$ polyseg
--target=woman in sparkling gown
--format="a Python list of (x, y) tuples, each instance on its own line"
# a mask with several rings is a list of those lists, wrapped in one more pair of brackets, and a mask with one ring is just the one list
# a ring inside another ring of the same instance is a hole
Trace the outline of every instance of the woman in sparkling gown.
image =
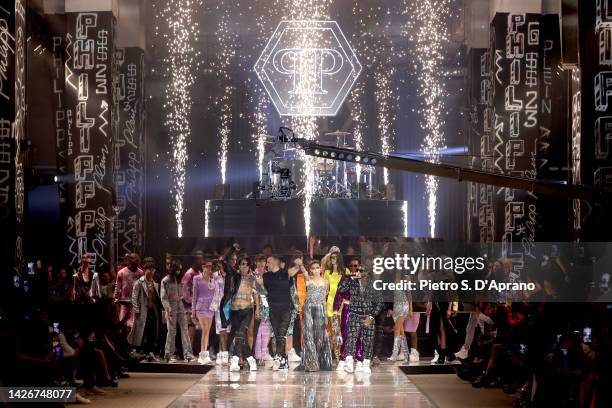
[(302, 314), (303, 340), (304, 345), (303, 364), (306, 371), (332, 370), (332, 362), (331, 349), (326, 328), (327, 321), (326, 308), (326, 301), (329, 289), (329, 284), (321, 275), (321, 264), (317, 261), (310, 262), (310, 272), (303, 270), (306, 281), (307, 295), (303, 308)]

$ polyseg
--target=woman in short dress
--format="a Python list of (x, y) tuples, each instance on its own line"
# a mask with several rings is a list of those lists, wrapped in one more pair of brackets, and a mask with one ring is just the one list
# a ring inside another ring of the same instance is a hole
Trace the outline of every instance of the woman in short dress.
[(211, 260), (205, 260), (203, 266), (202, 272), (197, 274), (193, 279), (192, 310), (195, 318), (197, 318), (202, 331), (201, 340), (201, 347), (198, 359), (199, 364), (212, 364), (208, 350), (208, 341), (214, 315), (219, 306), (219, 300), (221, 295), (217, 279), (213, 277), (212, 269), (213, 265)]

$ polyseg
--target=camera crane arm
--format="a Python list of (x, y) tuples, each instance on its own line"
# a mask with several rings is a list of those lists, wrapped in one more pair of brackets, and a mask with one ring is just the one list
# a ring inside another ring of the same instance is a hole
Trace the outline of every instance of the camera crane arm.
[(453, 179), (460, 181), (467, 181), (507, 188), (511, 188), (541, 194), (571, 199), (579, 199), (589, 201), (596, 201), (609, 195), (608, 191), (600, 191), (584, 186), (570, 185), (548, 181), (498, 174), (472, 169), (450, 164), (434, 163), (416, 159), (363, 151), (332, 146), (322, 145), (312, 140), (291, 137), (285, 138), (285, 142), (295, 143), (303, 149), (307, 155), (328, 159), (357, 163), (364, 165), (370, 165)]

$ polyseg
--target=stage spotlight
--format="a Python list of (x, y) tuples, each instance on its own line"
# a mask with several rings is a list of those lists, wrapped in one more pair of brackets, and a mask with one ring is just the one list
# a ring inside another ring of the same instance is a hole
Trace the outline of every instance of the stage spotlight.
[(54, 179), (54, 183), (58, 183), (59, 179), (57, 175), (55, 177), (54, 175), (53, 181)]
[(323, 151), (323, 156), (326, 157), (330, 154), (329, 153), (328, 151)]
[(366, 157), (365, 156), (362, 160), (363, 163), (368, 163), (369, 159)]
[(336, 153), (335, 152), (331, 152), (330, 155), (331, 158), (335, 158), (336, 157)]
[(355, 159), (356, 162), (360, 162), (361, 161), (361, 157), (360, 156), (356, 156)]
[(354, 157), (350, 154), (348, 154), (346, 158), (347, 160), (351, 161), (353, 158)]
[(316, 149), (314, 151), (315, 155), (320, 155), (321, 154), (320, 150)]
[(376, 159), (372, 159), (371, 161), (371, 165), (376, 165), (377, 161)]
[(344, 157), (344, 153), (339, 153), (338, 158), (342, 160), (343, 158), (344, 160), (345, 155)]

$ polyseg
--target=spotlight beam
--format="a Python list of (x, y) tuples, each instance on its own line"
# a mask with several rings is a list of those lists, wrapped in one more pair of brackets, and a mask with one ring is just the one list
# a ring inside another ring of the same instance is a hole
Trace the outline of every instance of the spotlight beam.
[(491, 173), (463, 167), (392, 155), (385, 155), (378, 153), (322, 145), (310, 140), (295, 138), (290, 141), (300, 146), (304, 151), (306, 155), (347, 162), (360, 163), (423, 174), (453, 179), (460, 181), (469, 181), (478, 183), (527, 191), (534, 193), (573, 199), (580, 199), (588, 201), (594, 201), (604, 198), (612, 198), (612, 194), (607, 191), (597, 191), (585, 186), (567, 185), (545, 181)]

